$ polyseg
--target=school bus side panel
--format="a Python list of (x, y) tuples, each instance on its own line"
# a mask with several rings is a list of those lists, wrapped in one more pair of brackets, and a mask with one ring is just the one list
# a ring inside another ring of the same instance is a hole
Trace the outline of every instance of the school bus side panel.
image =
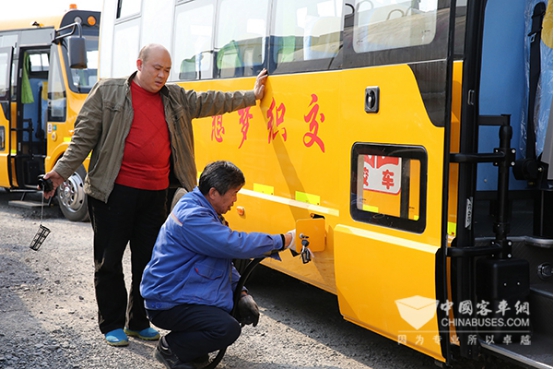
[[(411, 192), (409, 219), (413, 221), (425, 216), (425, 224), (422, 230), (412, 231), (398, 229), (394, 226), (383, 226), (352, 220), (349, 213), (342, 216), (334, 231), (334, 249), (337, 292), (341, 312), (346, 319), (366, 327), (392, 339), (444, 361), (441, 351), (436, 313), (436, 254), (441, 244), (441, 219), (443, 171), (444, 128), (432, 124), (425, 109), (414, 73), (408, 64), (384, 67), (342, 71), (341, 97), (343, 104), (342, 114), (344, 125), (351, 129), (343, 129), (342, 137), (352, 145), (356, 142), (365, 142), (368, 146), (393, 144), (395, 148), (415, 147), (423, 153), (419, 169), (409, 172), (411, 186), (422, 183), (421, 193)], [(378, 113), (367, 113), (364, 108), (364, 93), (367, 86), (378, 86), (380, 91), (380, 104)], [(350, 169), (350, 147), (344, 147), (341, 159)], [(375, 203), (373, 199), (384, 195), (373, 191), (364, 191), (364, 202), (366, 197)], [(377, 213), (387, 214), (390, 210), (382, 209), (387, 202), (379, 202), (379, 209), (369, 208)], [(414, 307), (427, 314), (418, 319), (409, 311)], [(361, 181), (364, 174), (344, 173)], [(387, 194), (390, 202), (399, 196), (393, 193)]]
[[(282, 233), (294, 228), (298, 219), (309, 219), (313, 213), (326, 218), (327, 240), (323, 251), (315, 253), (315, 261), (304, 265), (299, 258), (291, 258), (288, 252), (282, 254), (283, 262), (263, 261), (268, 265), (331, 292), (336, 292), (334, 276), (332, 230), (342, 212), (347, 212), (348, 179), (348, 167), (341, 159), (348, 150), (349, 144), (342, 140), (341, 131), (346, 128), (340, 117), (336, 101), (340, 72), (328, 72), (324, 78), (317, 74), (304, 74), (301, 87), (296, 77), (275, 75), (269, 78), (264, 99), (257, 106), (221, 116), (195, 120), (194, 127), (197, 166), (199, 172), (208, 163), (215, 160), (231, 160), (245, 173), (246, 183), (233, 209), (225, 215), (232, 228), (243, 231), (257, 231), (273, 233)], [(185, 87), (201, 91), (209, 89), (231, 90), (252, 88), (254, 78), (244, 78), (231, 83), (225, 80), (211, 81), (203, 83), (185, 83)], [(237, 212), (239, 208), (245, 211), (241, 217)]]

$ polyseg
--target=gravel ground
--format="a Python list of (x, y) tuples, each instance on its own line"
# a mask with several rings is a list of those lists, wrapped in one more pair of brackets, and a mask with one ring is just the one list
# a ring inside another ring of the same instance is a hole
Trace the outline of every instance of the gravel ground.
[[(75, 223), (64, 220), (56, 206), (44, 209), (42, 223), (52, 231), (38, 252), (31, 250), (29, 245), (40, 225), (40, 210), (7, 206), (8, 200), (18, 199), (20, 195), (0, 190), (0, 369), (13, 369), (68, 368), (72, 369), (113, 368), (164, 368), (151, 356), (156, 343), (131, 338), (129, 347), (117, 348), (106, 345), (96, 323), (97, 316), (93, 285), (92, 231), (89, 223)], [(336, 297), (264, 267), (260, 266), (254, 272), (247, 286), (262, 311), (258, 327), (246, 326), (240, 338), (229, 349), (217, 369), (309, 369), (313, 368), (336, 369), (438, 369), (433, 359), (343, 320), (339, 313)], [(459, 368), (513, 368), (504, 364), (499, 366), (485, 365), (473, 366), (462, 364)], [(129, 276), (129, 253), (125, 255), (125, 276)]]

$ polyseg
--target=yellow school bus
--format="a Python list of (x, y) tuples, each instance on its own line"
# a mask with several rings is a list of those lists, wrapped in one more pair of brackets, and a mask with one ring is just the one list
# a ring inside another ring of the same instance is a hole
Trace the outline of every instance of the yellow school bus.
[[(0, 187), (24, 194), (37, 189), (39, 175), (49, 171), (66, 150), (71, 139), (76, 117), (88, 93), (97, 79), (98, 43), (100, 12), (78, 10), (74, 8), (58, 16), (42, 16), (33, 18), (2, 21), (0, 25), (0, 129)], [(74, 221), (81, 221), (88, 218), (87, 201), (82, 187), (87, 169), (83, 166), (57, 189), (58, 203), (65, 217)]]
[(285, 255), (282, 261), (264, 260), (265, 265), (336, 295), (343, 318), (450, 365), (456, 355), (475, 360), (492, 353), (537, 368), (552, 368), (552, 1), (531, 0), (408, 0), (166, 0), (135, 2), (108, 0), (104, 3), (100, 50), (100, 78), (119, 77), (133, 73), (139, 49), (149, 43), (161, 43), (171, 52), (173, 63), (170, 80), (186, 89), (231, 91), (252, 88), (255, 76), (265, 67), (269, 73), (264, 99), (256, 106), (194, 122), (196, 162), (199, 170), (213, 160), (230, 160), (243, 170), (247, 181), (227, 219), (233, 229), (277, 233), (295, 224), (314, 257), (295, 258)]

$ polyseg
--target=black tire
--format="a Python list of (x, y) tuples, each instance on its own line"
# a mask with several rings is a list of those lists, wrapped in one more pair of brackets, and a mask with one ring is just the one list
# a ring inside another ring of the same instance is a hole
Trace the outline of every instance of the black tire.
[(76, 222), (81, 222), (89, 220), (87, 197), (84, 191), (84, 180), (86, 176), (86, 172), (83, 166), (80, 166), (78, 170), (67, 179), (63, 184), (58, 187), (57, 192), (58, 203), (62, 213), (68, 220)]
[(175, 192), (172, 199), (172, 203), (171, 201), (169, 212), (171, 212), (174, 207), (179, 200), (183, 195), (187, 193), (187, 191), (185, 188), (179, 187)]

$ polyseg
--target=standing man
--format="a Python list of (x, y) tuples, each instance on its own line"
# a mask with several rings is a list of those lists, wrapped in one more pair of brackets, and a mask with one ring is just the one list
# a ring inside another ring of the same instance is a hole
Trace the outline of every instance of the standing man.
[(199, 179), (198, 187), (183, 196), (175, 206), (160, 231), (152, 255), (143, 275), (141, 290), (150, 320), (158, 327), (172, 331), (159, 341), (153, 355), (169, 369), (193, 369), (206, 366), (208, 353), (226, 348), (238, 338), (241, 332), (241, 324), (258, 324), (259, 310), (251, 296), (244, 289), (238, 304), (239, 321), (230, 315), (233, 305), (233, 295), (240, 276), (232, 264), (233, 259), (247, 259), (265, 256), (287, 249), (295, 250), (296, 230), (274, 235), (256, 232), (249, 233), (234, 231), (222, 223), (222, 216), (231, 209), (245, 181), (242, 171), (229, 161), (216, 161), (206, 166)]
[[(128, 346), (128, 335), (147, 340), (157, 340), (160, 334), (151, 327), (145, 313), (144, 304), (139, 288), (143, 271), (150, 258), (158, 232), (166, 217), (166, 200), (171, 173), (185, 189), (192, 190), (196, 183), (196, 172), (191, 119), (218, 115), (255, 105), (256, 101), (263, 98), (267, 73), (264, 69), (257, 77), (252, 91), (222, 92), (213, 91), (199, 93), (166, 83), (171, 69), (171, 56), (162, 45), (150, 44), (141, 49), (137, 61), (137, 71), (127, 78), (101, 80), (92, 89), (78, 116), (72, 141), (64, 155), (44, 178), (53, 181), (53, 190), (45, 194), (46, 199), (53, 196), (57, 187), (75, 171), (92, 151), (84, 189), (88, 196), (89, 212), (94, 233), (95, 289), (98, 308), (99, 328), (110, 346)], [(127, 243), (131, 245), (132, 283), (128, 298), (123, 276), (122, 259)]]

